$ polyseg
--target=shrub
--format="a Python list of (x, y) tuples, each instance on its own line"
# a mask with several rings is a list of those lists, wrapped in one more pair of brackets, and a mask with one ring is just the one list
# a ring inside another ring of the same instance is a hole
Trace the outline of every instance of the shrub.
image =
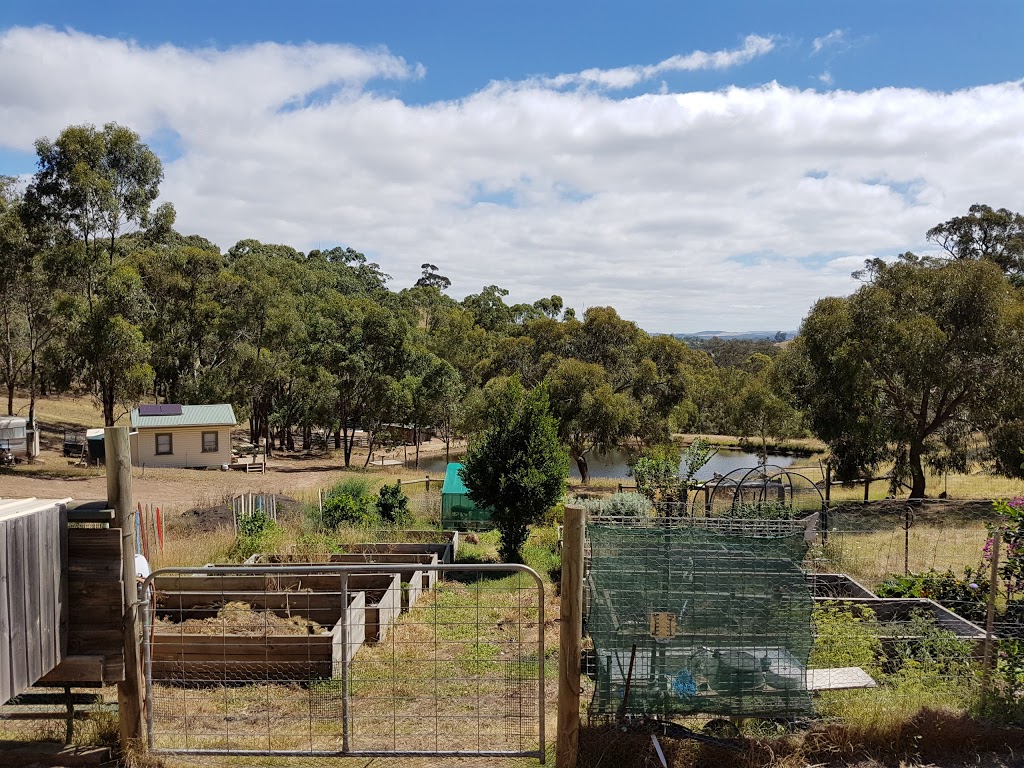
[(963, 576), (958, 576), (950, 570), (940, 572), (933, 569), (924, 572), (889, 576), (875, 590), (879, 597), (896, 598), (903, 597), (932, 599), (952, 611), (972, 621), (984, 622), (987, 611), (986, 602), (989, 586), (989, 581), (981, 569), (973, 569), (966, 567), (963, 572)]
[(635, 517), (650, 516), (653, 512), (653, 505), (646, 497), (638, 493), (630, 493), (622, 492), (603, 498), (574, 499), (570, 502), (575, 505), (583, 506), (589, 514), (622, 517)]
[(397, 482), (393, 485), (385, 484), (380, 489), (376, 503), (376, 512), (382, 523), (389, 525), (401, 525), (411, 521), (412, 516), (409, 510), (409, 499), (402, 489), (401, 484)]
[(359, 525), (368, 526), (378, 523), (375, 505), (375, 499), (370, 492), (370, 482), (363, 478), (346, 478), (328, 490), (323, 503), (323, 526), (331, 530), (343, 525)]
[(882, 646), (879, 636), (879, 627), (873, 611), (863, 608), (858, 615), (854, 614), (849, 605), (816, 605), (812, 613), (815, 630), (815, 638), (810, 660), (811, 666), (817, 668), (842, 667), (859, 667), (873, 675), (877, 674), (879, 661), (882, 655)]
[(368, 496), (355, 497), (346, 495), (331, 496), (323, 502), (323, 523), (326, 528), (335, 529), (343, 525), (357, 525), (368, 526), (377, 523), (377, 518), (372, 497)]
[(658, 501), (671, 502), (684, 499), (684, 493), (679, 475), (680, 467), (680, 452), (674, 445), (655, 446), (635, 459), (630, 470), (636, 482), (638, 493), (652, 502)]
[(540, 521), (548, 510), (561, 499), (568, 474), (569, 456), (560, 441), (556, 422), (551, 414), (546, 387), (542, 385), (528, 392), (516, 377), (508, 381), (489, 414), (491, 427), (471, 443), (460, 475), (467, 486), (469, 498), (480, 507), (491, 510), (491, 519), (501, 534), (500, 555), (505, 562), (521, 562), (521, 549), (527, 538), (529, 526)]
[(785, 520), (794, 519), (811, 513), (807, 511), (794, 509), (780, 502), (773, 501), (748, 504), (738, 504), (725, 511), (723, 516), (730, 519), (771, 520)]
[(338, 482), (329, 489), (325, 495), (325, 499), (339, 496), (347, 496), (355, 498), (365, 497), (371, 495), (371, 485), (369, 481), (362, 477), (348, 477)]
[(257, 553), (271, 551), (277, 548), (283, 534), (283, 529), (261, 511), (239, 516), (237, 523), (237, 536), (234, 544), (229, 552), (229, 558), (236, 560), (243, 560)]

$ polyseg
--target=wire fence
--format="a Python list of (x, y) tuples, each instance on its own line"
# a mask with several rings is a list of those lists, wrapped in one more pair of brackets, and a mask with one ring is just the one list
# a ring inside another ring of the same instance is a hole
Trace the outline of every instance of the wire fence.
[(435, 562), (392, 571), (381, 565), (289, 565), (238, 568), (168, 569), (153, 575), (154, 608), (145, 643), (150, 748), (202, 761), (207, 755), (300, 757), (465, 755), (470, 756), (540, 756), (544, 753), (545, 647), (545, 597), (541, 581), (523, 566), (439, 564)]
[(409, 509), (415, 519), (441, 527), (441, 509), (443, 480), (439, 478), (431, 478), (427, 477), (422, 480), (401, 480), (401, 488), (409, 500)]
[(588, 527), (588, 624), (595, 649), (590, 664), (594, 695), (590, 710), (592, 722), (631, 716), (813, 717), (860, 724), (910, 717), (923, 709), (936, 709), (1018, 723), (1024, 719), (1024, 544), (1012, 515), (995, 511), (991, 502), (934, 501), (841, 505), (791, 520), (762, 521), (713, 517), (591, 518)]

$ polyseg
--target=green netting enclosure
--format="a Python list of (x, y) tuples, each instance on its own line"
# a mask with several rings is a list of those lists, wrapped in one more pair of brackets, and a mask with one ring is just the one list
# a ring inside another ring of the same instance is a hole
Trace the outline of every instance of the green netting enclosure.
[[(624, 715), (664, 717), (703, 714), (760, 717), (782, 717), (812, 713), (805, 675), (812, 646), (812, 595), (801, 566), (807, 547), (803, 522), (751, 521), (744, 527), (731, 520), (726, 527), (706, 518), (637, 518), (615, 522), (594, 518), (586, 526), (590, 553), (587, 581), (587, 627), (595, 649), (595, 689), (589, 712), (592, 719)], [(626, 709), (621, 710), (627, 678), (631, 686)]]
[(470, 500), (466, 487), (458, 471), (464, 466), (460, 463), (449, 463), (446, 468), (445, 478), (442, 489), (441, 510), (441, 523), (443, 529), (480, 530), (493, 528), (489, 511), (478, 507)]

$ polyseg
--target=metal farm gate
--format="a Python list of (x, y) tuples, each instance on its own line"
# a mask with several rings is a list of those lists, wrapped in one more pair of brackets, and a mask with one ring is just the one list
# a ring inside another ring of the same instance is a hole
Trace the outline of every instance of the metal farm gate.
[(148, 596), (143, 644), (148, 744), (153, 753), (190, 755), (329, 757), (336, 756), (425, 756), (535, 757), (544, 762), (545, 623), (543, 582), (530, 567), (508, 564), (443, 564), (295, 565), (159, 569), (144, 582), (143, 594)]

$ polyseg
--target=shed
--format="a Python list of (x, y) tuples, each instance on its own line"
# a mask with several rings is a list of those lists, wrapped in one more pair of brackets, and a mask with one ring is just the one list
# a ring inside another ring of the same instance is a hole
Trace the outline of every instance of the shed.
[(238, 424), (231, 404), (167, 405), (143, 405), (131, 411), (131, 442), (132, 462), (134, 466), (206, 468), (231, 464), (232, 459), (231, 444), (231, 431)]
[(493, 528), (489, 510), (480, 509), (468, 496), (468, 490), (459, 472), (463, 467), (462, 463), (448, 463), (442, 489), (441, 516), (442, 527), (463, 530), (476, 530)]
[(9, 417), (0, 417), (0, 451), (9, 450), (17, 460), (24, 460), (28, 455), (28, 437), (27, 420), (22, 417), (7, 416)]
[(103, 428), (91, 428), (86, 430), (86, 441), (88, 453), (88, 459), (91, 464), (100, 463), (105, 463), (105, 436)]
[(30, 499), (0, 499), (0, 705), (25, 691), (62, 661), (67, 651), (68, 637), (67, 557), (65, 504), (69, 499), (49, 500)]

